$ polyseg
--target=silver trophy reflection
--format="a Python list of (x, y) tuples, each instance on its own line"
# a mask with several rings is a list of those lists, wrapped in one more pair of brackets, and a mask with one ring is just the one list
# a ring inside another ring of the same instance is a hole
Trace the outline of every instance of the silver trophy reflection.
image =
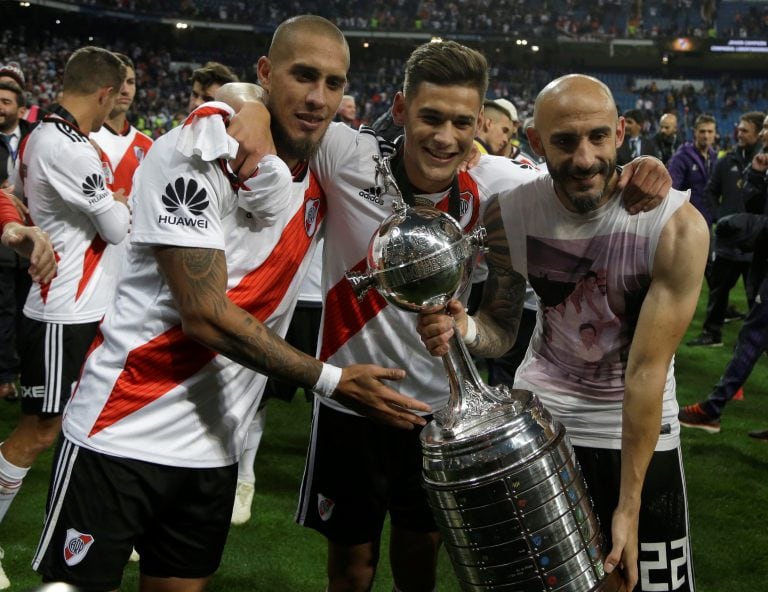
[[(443, 361), (451, 390), (448, 404), (434, 413), (434, 419), (422, 431), (423, 477), (431, 508), (463, 591), (541, 592), (558, 590), (572, 592), (618, 592), (623, 589), (618, 572), (606, 577), (602, 567), (604, 558), (600, 530), (576, 457), (561, 424), (553, 420), (534, 393), (502, 386), (491, 387), (483, 382), (456, 328)], [(376, 185), (394, 193), (393, 213), (380, 226), (369, 243), (367, 272), (346, 274), (359, 297), (375, 287), (389, 303), (406, 311), (420, 312), (442, 306), (467, 287), (476, 255), (483, 249), (485, 233), (483, 227), (465, 235), (458, 222), (449, 215), (432, 207), (406, 205), (387, 158), (376, 157)]]

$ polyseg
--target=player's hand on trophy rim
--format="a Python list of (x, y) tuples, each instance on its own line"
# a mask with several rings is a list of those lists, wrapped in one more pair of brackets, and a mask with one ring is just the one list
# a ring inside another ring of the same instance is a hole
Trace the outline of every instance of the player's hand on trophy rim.
[(341, 379), (332, 397), (349, 408), (378, 422), (404, 429), (411, 429), (416, 426), (426, 425), (426, 419), (414, 412), (431, 413), (431, 408), (428, 404), (402, 394), (385, 384), (383, 380), (402, 380), (406, 375), (405, 370), (394, 368), (385, 368), (370, 364), (355, 364), (343, 368)]
[(617, 190), (623, 190), (623, 200), (625, 208), (632, 214), (636, 214), (642, 211), (650, 211), (657, 207), (663, 202), (672, 186), (672, 178), (662, 161), (652, 156), (643, 156), (635, 159), (621, 168)]
[(613, 515), (611, 535), (613, 540), (613, 546), (604, 563), (605, 573), (612, 573), (614, 569), (619, 568), (623, 577), (626, 590), (630, 591), (634, 589), (638, 581), (638, 526), (639, 516), (637, 512), (623, 512), (617, 508)]

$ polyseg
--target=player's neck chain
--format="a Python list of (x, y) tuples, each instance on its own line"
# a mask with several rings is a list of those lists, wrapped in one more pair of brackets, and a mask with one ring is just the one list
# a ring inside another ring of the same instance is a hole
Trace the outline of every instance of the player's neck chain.
[[(404, 148), (402, 141), (397, 144), (396, 151), (391, 160), (391, 168), (405, 203), (412, 207), (416, 206), (416, 200), (413, 190), (413, 185), (410, 181), (405, 170), (403, 154)], [(460, 218), (460, 196), (458, 175), (454, 174), (451, 184), (448, 207), (448, 214), (453, 217), (458, 222)]]

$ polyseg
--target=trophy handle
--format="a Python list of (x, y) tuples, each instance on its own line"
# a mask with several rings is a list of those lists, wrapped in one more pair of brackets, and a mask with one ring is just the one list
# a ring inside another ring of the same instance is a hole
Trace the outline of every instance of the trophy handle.
[(359, 300), (365, 297), (368, 291), (376, 286), (375, 274), (371, 273), (345, 272), (345, 276), (352, 286), (353, 291)]

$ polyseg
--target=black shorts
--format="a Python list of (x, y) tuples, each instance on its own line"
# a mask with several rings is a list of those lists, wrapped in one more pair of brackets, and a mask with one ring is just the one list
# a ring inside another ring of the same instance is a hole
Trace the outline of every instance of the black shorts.
[[(636, 591), (672, 590), (676, 592), (691, 592), (695, 590), (689, 531), (687, 497), (680, 449), (653, 453), (642, 491), (642, 502), (639, 520), (639, 582)], [(599, 449), (574, 446), (574, 448), (597, 513), (608, 552), (611, 547), (611, 528), (613, 511), (617, 507), (620, 481), (621, 452), (617, 450)]]
[(368, 419), (334, 410), (316, 400), (310, 444), (296, 519), (298, 523), (318, 531), (335, 544), (353, 545), (377, 541), (380, 537), (385, 517), (388, 512), (392, 525), (415, 532), (433, 532), (437, 531), (422, 483), (422, 459), (419, 429), (405, 430), (378, 424)]
[(63, 324), (42, 322), (24, 317), (22, 321), (18, 341), (21, 374), (20, 379), (22, 394), (21, 404), (23, 412), (28, 415), (39, 414), (60, 415), (71, 394), (72, 385), (78, 380), (84, 360), (98, 329), (98, 322), (79, 324)]
[(206, 578), (218, 570), (229, 529), (237, 477), (237, 465), (206, 469), (179, 468), (104, 455), (77, 446), (62, 438), (58, 446), (50, 485), (45, 524), (32, 566), (47, 581), (62, 581), (86, 590), (114, 590), (120, 587), (124, 568), (134, 546), (140, 555), (140, 570), (142, 574), (155, 577)]
[[(295, 311), (284, 340), (294, 347), (312, 357), (316, 357), (317, 346), (322, 314), (322, 307), (319, 303), (315, 306), (309, 305), (298, 305)], [(299, 388), (304, 388), (299, 385), (270, 378), (266, 384), (262, 401), (262, 407), (270, 397), (290, 402)], [(311, 400), (312, 392), (308, 389), (303, 389), (307, 400)]]

